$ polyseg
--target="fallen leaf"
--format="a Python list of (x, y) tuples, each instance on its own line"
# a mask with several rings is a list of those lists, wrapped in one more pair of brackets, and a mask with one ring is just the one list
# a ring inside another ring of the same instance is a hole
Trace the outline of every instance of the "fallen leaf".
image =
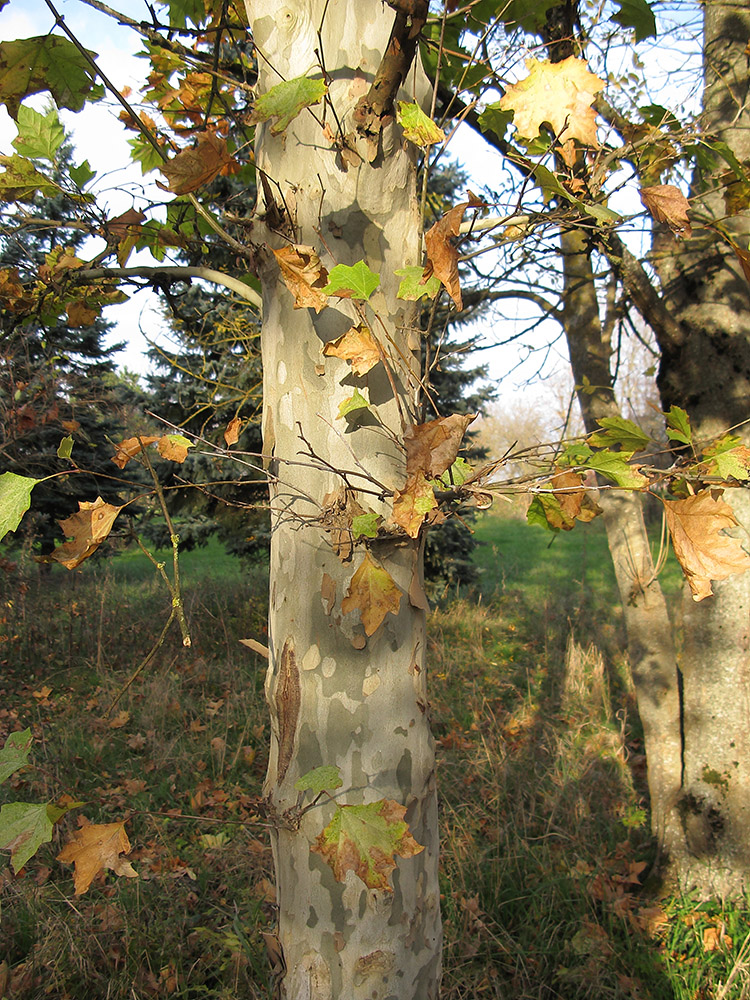
[(519, 136), (529, 139), (537, 137), (543, 124), (548, 122), (557, 137), (563, 140), (576, 139), (589, 146), (598, 147), (596, 132), (596, 113), (592, 106), (597, 93), (604, 88), (605, 83), (589, 70), (586, 61), (571, 56), (559, 62), (541, 61), (532, 58), (527, 61), (528, 77), (507, 87), (505, 95), (498, 103), (500, 109), (514, 111), (513, 123)]
[(58, 522), (66, 535), (66, 541), (55, 549), (46, 559), (58, 562), (70, 570), (74, 569), (93, 553), (109, 534), (113, 524), (122, 507), (110, 505), (99, 496), (94, 502), (79, 501), (79, 512)]
[(453, 414), (446, 417), (441, 417), (423, 424), (412, 425), (403, 437), (406, 450), (406, 469), (408, 478), (421, 471), (428, 479), (437, 478), (449, 469), (455, 460), (467, 427), (475, 418), (477, 414)]
[(384, 799), (370, 804), (338, 807), (330, 823), (318, 836), (311, 850), (321, 855), (331, 867), (337, 880), (344, 882), (349, 871), (353, 871), (369, 888), (392, 892), (389, 876), (396, 866), (395, 855), (405, 858), (413, 857), (424, 849), (413, 837), (404, 818), (407, 809), (393, 800)]
[(328, 274), (313, 247), (302, 245), (293, 245), (272, 251), (278, 263), (285, 283), (295, 298), (294, 308), (314, 308), (317, 314), (327, 306), (328, 297), (322, 290), (328, 283)]
[(367, 636), (371, 636), (378, 628), (388, 613), (398, 614), (402, 593), (386, 570), (376, 564), (367, 552), (362, 562), (352, 578), (346, 595), (341, 604), (342, 613), (346, 614), (359, 609), (362, 625)]
[(184, 150), (158, 168), (169, 180), (169, 190), (179, 195), (189, 193), (211, 182), (221, 171), (237, 162), (228, 150), (226, 141), (215, 133), (209, 131), (198, 134), (195, 148)]
[(227, 448), (238, 442), (241, 425), (240, 417), (236, 416), (231, 419), (224, 432), (224, 437)]
[(392, 514), (393, 521), (405, 530), (410, 537), (417, 538), (424, 522), (425, 516), (429, 511), (438, 506), (433, 487), (420, 470), (417, 473), (409, 477), (403, 490), (395, 492)]
[(667, 184), (641, 188), (640, 197), (643, 204), (655, 220), (668, 225), (672, 232), (680, 236), (691, 237), (692, 230), (688, 216), (690, 206), (688, 200), (679, 188), (674, 185)]
[(464, 212), (469, 207), (480, 207), (485, 203), (470, 193), (469, 201), (458, 204), (434, 224), (424, 235), (425, 248), (428, 261), (422, 276), (422, 281), (427, 282), (433, 273), (445, 287), (458, 309), (462, 309), (462, 299), (458, 267), (458, 253), (450, 238), (458, 236)]
[(667, 525), (669, 529), (676, 557), (679, 561), (696, 602), (712, 594), (711, 581), (724, 579), (734, 573), (750, 570), (750, 557), (743, 549), (738, 539), (722, 533), (723, 529), (735, 527), (738, 523), (729, 504), (721, 499), (716, 499), (709, 490), (705, 490), (685, 499), (674, 501), (663, 501)]
[(108, 721), (108, 727), (111, 729), (119, 729), (124, 727), (130, 720), (130, 713), (126, 710), (121, 710), (118, 715)]
[(324, 344), (323, 355), (336, 357), (349, 362), (353, 373), (358, 376), (366, 375), (380, 360), (380, 350), (369, 328), (361, 324), (352, 328), (336, 340)]
[(124, 822), (100, 825), (85, 822), (57, 856), (57, 860), (75, 864), (74, 883), (76, 896), (86, 892), (95, 876), (102, 870), (110, 869), (117, 875), (132, 878), (139, 876), (127, 859), (120, 856), (130, 852), (130, 843), (124, 828)]

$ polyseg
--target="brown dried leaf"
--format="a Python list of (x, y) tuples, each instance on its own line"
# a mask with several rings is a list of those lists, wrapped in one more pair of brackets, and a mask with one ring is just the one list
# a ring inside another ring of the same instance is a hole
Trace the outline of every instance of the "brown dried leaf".
[(427, 479), (432, 479), (440, 476), (452, 465), (455, 460), (467, 427), (475, 418), (477, 414), (454, 414), (422, 424), (414, 425), (404, 435), (407, 460), (406, 468), (408, 478), (421, 471)]
[(119, 243), (129, 237), (136, 237), (140, 235), (142, 224), (146, 219), (146, 216), (141, 212), (133, 208), (131, 208), (124, 213), (106, 222), (104, 229), (105, 233), (112, 238), (115, 243)]
[(371, 370), (380, 360), (380, 351), (377, 343), (368, 327), (361, 324), (353, 327), (336, 340), (326, 343), (323, 349), (323, 355), (337, 357), (349, 362), (355, 375), (362, 376)]
[(406, 531), (410, 537), (417, 538), (427, 513), (438, 505), (434, 493), (433, 487), (427, 480), (422, 472), (418, 471), (415, 475), (408, 477), (404, 490), (395, 492), (392, 515), (392, 520)]
[(462, 300), (458, 267), (458, 253), (451, 241), (452, 237), (458, 236), (464, 212), (469, 207), (480, 207), (485, 203), (469, 191), (469, 200), (457, 205), (436, 222), (425, 234), (424, 238), (428, 264), (425, 269), (422, 280), (424, 282), (434, 273), (447, 290), (458, 309), (462, 309)]
[(745, 250), (732, 243), (732, 247), (739, 261), (746, 279), (750, 282), (750, 250)]
[(527, 60), (528, 76), (516, 84), (509, 85), (499, 104), (501, 109), (514, 111), (513, 123), (519, 135), (530, 140), (537, 137), (544, 122), (548, 123), (556, 135), (563, 140), (577, 139), (586, 145), (597, 147), (596, 114), (592, 105), (597, 94), (606, 84), (589, 70), (585, 61), (571, 56), (559, 62)]
[(100, 314), (100, 308), (94, 307), (90, 307), (84, 299), (78, 299), (68, 304), (66, 308), (67, 316), (67, 325), (71, 328), (77, 329), (91, 325)]
[(184, 462), (187, 456), (190, 442), (181, 435), (175, 434), (168, 434), (157, 439), (157, 449), (159, 453), (163, 458), (180, 463)]
[(141, 452), (141, 444), (145, 447), (158, 440), (158, 436), (144, 436), (140, 437), (134, 437), (124, 440), (116, 446), (116, 452), (111, 460), (121, 469), (125, 467), (129, 461)]
[(688, 218), (689, 202), (680, 189), (674, 185), (657, 185), (641, 188), (640, 197), (643, 204), (656, 221), (666, 224), (675, 234), (689, 238), (693, 232)]
[(571, 521), (578, 520), (585, 523), (590, 521), (602, 513), (602, 510), (593, 498), (591, 491), (583, 488), (584, 475), (570, 471), (565, 471), (554, 476), (551, 481), (551, 486), (565, 516), (571, 519)]
[(285, 283), (294, 296), (295, 300), (294, 308), (314, 308), (317, 313), (327, 306), (328, 298), (322, 290), (328, 283), (328, 273), (313, 247), (302, 245), (293, 245), (273, 251), (280, 268)]
[(349, 489), (341, 487), (324, 496), (320, 521), (322, 528), (331, 535), (331, 544), (335, 553), (342, 562), (346, 562), (351, 559), (353, 552), (353, 538), (351, 527), (353, 518), (366, 513)]
[(51, 561), (57, 561), (70, 570), (74, 569), (93, 553), (110, 532), (114, 521), (123, 507), (109, 505), (99, 497), (92, 503), (84, 501), (79, 502), (79, 512), (58, 522), (68, 539), (46, 558)]
[(24, 312), (32, 307), (35, 301), (34, 297), (27, 293), (21, 282), (19, 273), (16, 268), (0, 269), (0, 303), (11, 312)]
[(675, 554), (682, 568), (696, 602), (712, 594), (711, 581), (724, 579), (734, 573), (750, 571), (750, 557), (743, 549), (738, 539), (722, 533), (723, 529), (735, 527), (738, 523), (729, 504), (723, 500), (715, 498), (709, 489), (679, 501), (663, 501), (667, 525), (672, 539)]
[(224, 432), (224, 437), (227, 447), (230, 447), (238, 441), (241, 424), (240, 417), (236, 416), (231, 419)]
[(169, 190), (179, 195), (189, 193), (209, 183), (223, 170), (228, 166), (235, 163), (234, 157), (228, 152), (226, 141), (213, 132), (205, 132), (198, 135), (196, 147), (184, 150), (160, 167), (161, 172), (169, 179)]
[(130, 878), (139, 877), (128, 860), (120, 856), (130, 852), (130, 843), (124, 828), (124, 822), (100, 825), (86, 822), (73, 836), (58, 855), (57, 860), (75, 864), (74, 883), (76, 896), (85, 893), (96, 875), (102, 870), (110, 869), (117, 875)]
[(364, 559), (351, 580), (347, 594), (340, 607), (344, 615), (358, 609), (360, 611), (361, 621), (367, 636), (371, 636), (378, 628), (388, 613), (398, 614), (402, 593), (386, 570), (376, 564), (367, 552)]

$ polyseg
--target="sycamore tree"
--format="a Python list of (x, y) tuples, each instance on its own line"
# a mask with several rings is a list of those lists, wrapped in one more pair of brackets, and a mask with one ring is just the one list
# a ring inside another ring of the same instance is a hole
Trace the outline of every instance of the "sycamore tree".
[[(702, 215), (703, 242), (663, 250), (664, 268), (681, 261), (706, 282), (702, 253), (727, 248), (714, 266), (738, 304), (748, 299), (737, 265), (747, 266), (743, 161), (729, 126), (747, 113), (740, 85), (711, 104), (708, 59), (706, 116), (725, 114), (728, 126), (715, 134), (652, 105), (625, 108), (628, 79), (611, 74), (601, 54), (615, 35), (633, 47), (655, 33), (654, 5), (642, 0), (593, 5), (545, 2), (382, 0), (248, 0), (246, 12), (230, 1), (174, 0), (139, 22), (94, 0), (82, 0), (142, 36), (150, 71), (139, 99), (117, 92), (95, 55), (70, 33), (52, 0), (48, 33), (0, 45), (0, 96), (19, 125), (20, 146), (0, 160), (0, 198), (13, 205), (54, 184), (66, 187), (93, 239), (90, 253), (59, 250), (35, 276), (8, 267), (0, 274), (2, 303), (19, 326), (50, 309), (58, 316), (100, 304), (129, 282), (209, 281), (262, 315), (263, 447), (257, 462), (268, 482), (272, 521), (267, 694), (273, 732), (265, 801), (276, 863), (278, 922), (274, 959), (283, 997), (430, 998), (439, 995), (441, 941), (435, 764), (428, 719), (422, 555), (426, 533), (459, 499), (485, 507), (498, 489), (531, 491), (530, 520), (560, 531), (605, 512), (614, 556), (631, 561), (619, 574), (628, 609), (655, 594), (647, 547), (637, 528), (639, 494), (657, 493), (694, 599), (710, 607), (699, 636), (729, 634), (739, 604), (723, 604), (723, 592), (742, 592), (750, 565), (729, 499), (748, 478), (750, 453), (733, 425), (744, 419), (712, 397), (712, 421), (704, 420), (689, 380), (704, 377), (698, 365), (682, 365), (683, 383), (667, 377), (693, 335), (684, 287), (673, 281), (670, 306), (656, 276), (626, 244), (639, 209), (610, 207), (612, 190), (631, 183), (667, 240), (691, 235), (678, 166), (698, 156), (694, 196), (731, 188), (736, 196), (726, 216)], [(543, 475), (522, 485), (498, 482), (494, 469), (473, 468), (459, 453), (473, 415), (441, 412), (422, 367), (421, 302), (443, 294), (459, 311), (463, 305), (459, 261), (506, 247), (519, 256), (500, 258), (492, 279), (495, 299), (523, 299), (565, 327), (582, 400), (604, 401), (586, 412), (587, 438), (558, 444)], [(675, 658), (638, 653), (641, 622), (626, 615), (646, 735), (656, 832), (680, 869), (696, 879), (694, 860), (742, 885), (750, 868), (736, 837), (745, 808), (749, 758), (729, 705), (715, 724), (732, 743), (730, 758), (688, 748), (691, 714), (712, 711), (687, 677), (680, 702)], [(160, 171), (160, 194), (113, 219), (97, 206), (90, 167), (74, 163), (62, 178), (52, 178), (58, 112), (34, 112), (26, 98), (48, 90), (58, 106), (74, 110), (101, 96), (101, 85), (134, 133), (130, 148), (145, 171)], [(652, 468), (644, 458), (649, 436), (611, 407), (610, 326), (585, 319), (609, 300), (639, 310), (661, 340), (667, 433), (677, 447), (670, 469)], [(423, 234), (424, 202), (416, 171), (441, 157), (458, 121), (481, 132), (502, 155), (509, 187), (466, 195)], [(253, 216), (224, 220), (201, 200), (201, 189), (222, 172), (245, 176), (260, 192)], [(0, 480), (3, 530), (17, 527), (38, 481), (6, 472)], [(95, 548), (120, 509), (83, 497), (88, 523), (68, 529), (82, 548)], [(191, 441), (167, 435), (121, 443), (114, 457), (119, 466), (155, 443), (165, 457), (180, 460)], [(745, 648), (736, 638), (726, 666), (737, 703), (744, 704)], [(677, 173), (638, 184), (639, 170), (664, 154)], [(238, 429), (229, 426), (209, 450), (227, 457)], [(234, 255), (233, 275), (223, 274), (211, 250), (220, 246)], [(722, 30), (745, 42), (746, 14)], [(150, 248), (156, 263), (129, 262), (135, 248)], [(714, 20), (726, 5), (706, 4), (707, 39)], [(172, 253), (196, 251), (196, 264), (177, 264)], [(670, 355), (659, 322), (680, 341)], [(740, 398), (728, 365), (726, 397)], [(725, 331), (711, 329), (707, 341), (719, 345)], [(657, 638), (673, 639), (664, 616)]]

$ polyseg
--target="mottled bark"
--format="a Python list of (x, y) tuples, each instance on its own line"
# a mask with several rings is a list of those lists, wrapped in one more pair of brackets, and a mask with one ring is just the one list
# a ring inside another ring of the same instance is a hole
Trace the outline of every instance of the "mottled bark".
[[(424, 668), (425, 616), (407, 597), (418, 560), (416, 541), (374, 542), (371, 552), (402, 590), (401, 607), (367, 638), (356, 611), (343, 615), (341, 604), (364, 550), (342, 562), (320, 522), (327, 495), (348, 484), (363, 506), (387, 514), (386, 496), (404, 484), (405, 457), (399, 441), (416, 410), (418, 337), (412, 306), (397, 299), (397, 268), (417, 263), (419, 219), (415, 190), (415, 156), (392, 119), (386, 122), (378, 146), (358, 139), (353, 111), (374, 80), (396, 15), (379, 0), (288, 0), (247, 0), (251, 29), (259, 54), (259, 92), (265, 92), (282, 79), (320, 75), (320, 54), (330, 79), (327, 130), (322, 129), (323, 105), (301, 113), (279, 137), (261, 125), (255, 154), (275, 201), (275, 233), (267, 228), (261, 237), (276, 249), (291, 241), (315, 247), (327, 268), (364, 259), (382, 279), (371, 301), (380, 318), (372, 328), (389, 360), (391, 379), (381, 363), (366, 376), (356, 378), (345, 361), (322, 356), (322, 345), (343, 335), (358, 320), (353, 303), (332, 297), (324, 310), (297, 309), (270, 250), (263, 259), (264, 454), (277, 483), (271, 491), (272, 527), (269, 635), (271, 653), (266, 687), (274, 734), (265, 791), (276, 826), (273, 836), (278, 898), (278, 935), (286, 969), (280, 993), (289, 1000), (435, 999), (439, 989), (441, 937), (437, 872), (438, 845), (433, 745), (428, 726)], [(309, 849), (334, 810), (328, 798), (300, 816), (295, 780), (318, 765), (338, 765), (345, 783), (334, 795), (338, 803), (359, 804), (387, 798), (403, 804), (413, 837), (426, 848), (414, 857), (397, 860), (392, 893), (370, 889), (352, 871), (339, 883), (323, 858)], [(338, 417), (338, 406), (356, 387), (368, 389), (373, 411), (352, 422)]]
[[(675, 807), (681, 783), (681, 734), (677, 663), (667, 607), (656, 576), (642, 513), (642, 501), (640, 495), (604, 490), (599, 497), (625, 621), (628, 654), (644, 736), (653, 831), (664, 854), (672, 855), (682, 842)], [(561, 233), (565, 295), (563, 303), (563, 320), (575, 383), (584, 384), (584, 375), (596, 390), (579, 393), (578, 397), (587, 431), (598, 430), (597, 419), (619, 415), (610, 368), (610, 345), (604, 333), (586, 234), (574, 230)]]

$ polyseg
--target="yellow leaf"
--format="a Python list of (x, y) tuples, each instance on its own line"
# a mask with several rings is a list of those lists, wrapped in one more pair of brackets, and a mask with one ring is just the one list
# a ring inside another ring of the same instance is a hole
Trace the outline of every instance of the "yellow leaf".
[(46, 558), (51, 561), (56, 561), (71, 570), (75, 568), (91, 555), (109, 534), (113, 524), (122, 507), (110, 505), (99, 497), (93, 502), (79, 501), (79, 512), (58, 522), (65, 533), (67, 540), (59, 546)]
[(139, 876), (128, 860), (120, 856), (130, 852), (130, 843), (124, 828), (124, 822), (101, 825), (87, 823), (71, 837), (72, 838), (58, 855), (57, 860), (75, 864), (74, 883), (76, 896), (86, 892), (95, 876), (102, 870), (109, 869), (121, 876), (132, 878)]
[(236, 416), (231, 419), (224, 432), (224, 437), (227, 447), (230, 447), (238, 441), (241, 427), (241, 422), (240, 417)]
[(420, 471), (408, 478), (404, 490), (395, 492), (392, 516), (393, 521), (405, 530), (410, 537), (417, 538), (427, 513), (438, 506), (432, 485), (427, 481), (423, 473)]
[(666, 519), (676, 556), (683, 570), (695, 601), (699, 601), (712, 594), (711, 581), (724, 579), (734, 573), (750, 570), (750, 557), (743, 549), (738, 539), (722, 533), (723, 529), (734, 527), (738, 524), (731, 507), (724, 500), (715, 498), (710, 491), (705, 490), (695, 495), (679, 501), (663, 501)]
[(589, 146), (598, 146), (596, 135), (596, 114), (592, 106), (596, 95), (606, 84), (589, 70), (585, 61), (571, 56), (559, 62), (541, 61), (532, 58), (527, 61), (528, 76), (517, 83), (509, 86), (499, 104), (502, 110), (512, 110), (514, 114), (513, 122), (519, 135), (528, 139), (538, 137), (542, 123), (548, 123), (554, 132), (562, 141), (576, 139)]
[(376, 564), (367, 552), (363, 561), (353, 576), (346, 597), (342, 600), (341, 609), (345, 615), (357, 609), (360, 611), (361, 621), (367, 636), (371, 636), (378, 628), (388, 613), (398, 614), (402, 595), (399, 589), (386, 570)]

